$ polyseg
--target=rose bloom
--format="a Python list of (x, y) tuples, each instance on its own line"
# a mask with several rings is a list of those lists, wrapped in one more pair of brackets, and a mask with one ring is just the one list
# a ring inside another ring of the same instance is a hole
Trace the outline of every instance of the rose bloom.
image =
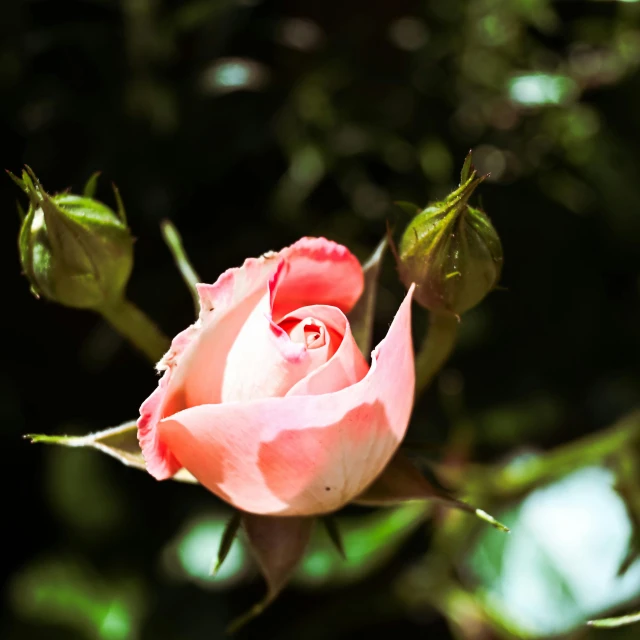
[(354, 341), (346, 315), (363, 293), (364, 279), (360, 262), (344, 247), (323, 238), (304, 238), (282, 251), (246, 260), (242, 267), (228, 270), (213, 284), (197, 284), (201, 308), (197, 322), (176, 336), (157, 368), (164, 372), (158, 387), (140, 408), (138, 435), (149, 474), (160, 480), (169, 478), (183, 467), (211, 492), (244, 512), (271, 515), (313, 515), (335, 511), (358, 496), (382, 473), (405, 435), (413, 403), (414, 365), (411, 335), (411, 289), (401, 305), (385, 337), (373, 353), (370, 367)]

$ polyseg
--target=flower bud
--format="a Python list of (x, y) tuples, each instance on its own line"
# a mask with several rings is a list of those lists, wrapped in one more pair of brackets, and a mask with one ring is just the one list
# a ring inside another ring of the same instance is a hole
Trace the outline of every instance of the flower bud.
[(469, 157), (463, 170), (461, 186), (441, 202), (436, 202), (417, 214), (408, 226), (401, 239), (398, 256), (400, 277), (407, 288), (414, 281), (417, 285), (414, 298), (429, 310), (459, 315), (477, 305), (496, 285), (500, 276), (503, 260), (502, 248), (499, 236), (485, 213), (468, 205), (468, 201), (473, 192), (483, 179), (471, 167)]
[[(14, 180), (29, 196), (30, 206), (23, 220), (19, 238), (19, 250), (22, 267), (31, 284), (32, 293), (70, 307), (96, 309), (109, 305), (122, 297), (133, 266), (133, 240), (124, 218), (124, 211), (119, 200), (119, 214), (92, 198), (68, 193), (62, 193), (51, 196), (45, 192), (34, 174), (30, 170), (23, 171), (22, 179), (12, 176)], [(90, 181), (92, 188), (96, 181)]]

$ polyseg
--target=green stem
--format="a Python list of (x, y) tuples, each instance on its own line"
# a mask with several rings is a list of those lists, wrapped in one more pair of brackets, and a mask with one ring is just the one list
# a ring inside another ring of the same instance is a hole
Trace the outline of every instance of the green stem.
[(640, 440), (640, 411), (635, 411), (622, 419), (607, 430), (593, 434), (561, 446), (546, 453), (504, 465), (473, 466), (466, 470), (465, 494), (477, 492), (496, 499), (513, 499), (540, 485), (554, 480), (584, 466), (601, 464), (609, 458), (636, 447)]
[(136, 306), (128, 300), (122, 299), (109, 306), (104, 307), (98, 310), (107, 321), (124, 337), (128, 340), (150, 360), (154, 363), (160, 360), (170, 345), (170, 340), (156, 325), (153, 321)]
[(196, 286), (201, 280), (199, 276), (193, 267), (184, 249), (181, 236), (175, 226), (168, 220), (164, 220), (161, 224), (161, 229), (164, 240), (172, 254), (176, 265), (193, 298), (196, 316), (198, 316), (200, 308), (200, 304), (199, 297)]
[(416, 381), (415, 396), (418, 397), (428, 386), (434, 377), (441, 369), (449, 357), (455, 344), (459, 321), (456, 316), (443, 313), (429, 312), (429, 326), (425, 337), (416, 356), (415, 364), (416, 370)]

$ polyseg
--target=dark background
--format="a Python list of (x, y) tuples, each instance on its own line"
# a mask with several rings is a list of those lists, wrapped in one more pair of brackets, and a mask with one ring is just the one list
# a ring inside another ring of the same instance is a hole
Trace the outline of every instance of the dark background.
[[(192, 303), (159, 233), (159, 222), (168, 216), (179, 228), (192, 261), (206, 282), (250, 256), (283, 247), (303, 235), (323, 235), (346, 244), (364, 260), (391, 223), (399, 229), (408, 221), (392, 204), (399, 199), (424, 205), (454, 188), (465, 153), (472, 147), (479, 170), (492, 176), (481, 188), (482, 203), (504, 241), (503, 286), (463, 319), (459, 344), (447, 374), (468, 421), (466, 455), (478, 462), (504, 461), (527, 446), (545, 450), (607, 427), (640, 403), (640, 3), (501, 0), (363, 1), (153, 0), (29, 1), (3, 3), (0, 20), (0, 156), (3, 168), (18, 172), (29, 163), (50, 193), (70, 187), (78, 192), (94, 170), (103, 171), (97, 197), (113, 205), (109, 182), (118, 184), (136, 240), (136, 266), (127, 293), (171, 336), (192, 322)], [(27, 445), (20, 437), (27, 433), (84, 433), (130, 420), (156, 383), (153, 369), (97, 316), (33, 298), (20, 272), (16, 244), (19, 221), (14, 204), (20, 193), (8, 178), (0, 180), (3, 365), (0, 369), (0, 428), (4, 506), (2, 519), (4, 596), (0, 638), (116, 638), (201, 639), (219, 637), (230, 619), (246, 610), (263, 592), (258, 578), (216, 592), (169, 580), (158, 566), (161, 550), (191, 516), (224, 507), (202, 489), (155, 481), (94, 453)], [(382, 603), (393, 601), (391, 584), (424, 555), (437, 524), (410, 536), (394, 556), (350, 587), (318, 590), (291, 589), (245, 633), (246, 637), (349, 638), (388, 632), (406, 637), (489, 638), (498, 633), (490, 623), (462, 631), (426, 605), (420, 614)], [(450, 442), (454, 421), (447, 409), (447, 385), (439, 384), (419, 402), (408, 439), (438, 447)], [(110, 584), (140, 618), (124, 636), (81, 620)], [(382, 275), (376, 329), (381, 337), (403, 293), (389, 256)], [(35, 585), (48, 582), (58, 597), (37, 595)], [(416, 330), (421, 332), (425, 317), (417, 311)]]

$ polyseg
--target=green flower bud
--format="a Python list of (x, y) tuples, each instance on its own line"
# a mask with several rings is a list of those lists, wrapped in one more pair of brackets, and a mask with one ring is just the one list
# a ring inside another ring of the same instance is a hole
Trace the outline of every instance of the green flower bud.
[(463, 169), (461, 186), (441, 202), (436, 202), (417, 214), (406, 229), (400, 243), (398, 260), (401, 279), (407, 287), (414, 281), (417, 285), (414, 298), (429, 310), (459, 315), (477, 305), (498, 283), (503, 262), (502, 246), (497, 232), (484, 212), (467, 204), (473, 192), (483, 179), (472, 168), (469, 155)]
[[(19, 250), (22, 267), (31, 284), (32, 292), (64, 305), (77, 308), (98, 309), (111, 304), (122, 297), (133, 266), (133, 240), (125, 221), (123, 208), (117, 193), (119, 214), (90, 197), (64, 193), (49, 195), (45, 192), (34, 174), (29, 169), (22, 174), (22, 179), (10, 176), (29, 195), (30, 205), (24, 217), (19, 237)], [(90, 194), (95, 187), (95, 177), (87, 183), (86, 193)]]

